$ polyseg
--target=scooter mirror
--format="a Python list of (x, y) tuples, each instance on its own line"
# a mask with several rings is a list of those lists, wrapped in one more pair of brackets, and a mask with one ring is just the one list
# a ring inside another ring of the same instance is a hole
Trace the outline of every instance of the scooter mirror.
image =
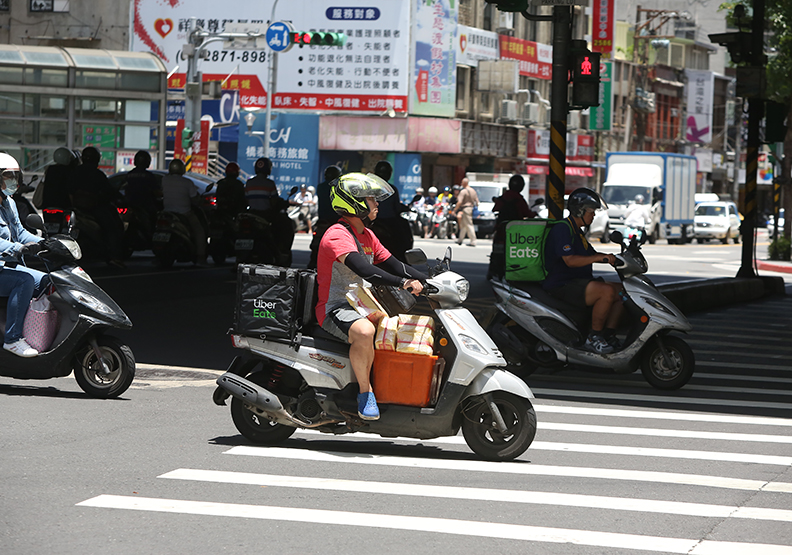
[(615, 231), (610, 232), (610, 240), (616, 243), (622, 244), (623, 240), (623, 236), (621, 232), (617, 230), (613, 230)]
[(450, 247), (447, 247), (444, 257), (444, 259), (448, 261), (449, 263), (452, 259), (452, 251)]
[(639, 244), (642, 245), (647, 242), (648, 236), (645, 230), (641, 230), (640, 233), (640, 235)]
[(26, 217), (25, 221), (25, 225), (30, 228), (34, 229), (43, 230), (45, 229), (43, 220), (39, 214), (35, 213), (31, 213)]
[(291, 188), (288, 196), (290, 197), (296, 193), (299, 190), (297, 186)]
[(405, 258), (407, 262), (410, 266), (414, 266), (423, 265), (427, 263), (427, 258), (424, 252), (420, 249), (411, 249), (405, 252)]

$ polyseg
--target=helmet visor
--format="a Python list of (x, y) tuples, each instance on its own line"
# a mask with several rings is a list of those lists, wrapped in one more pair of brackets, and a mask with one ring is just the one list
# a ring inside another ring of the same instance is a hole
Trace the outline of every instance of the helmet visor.
[(348, 174), (340, 179), (346, 178), (344, 185), (349, 194), (357, 199), (361, 200), (372, 196), (378, 203), (394, 194), (394, 189), (388, 183), (378, 176), (371, 173), (366, 175), (360, 174)]

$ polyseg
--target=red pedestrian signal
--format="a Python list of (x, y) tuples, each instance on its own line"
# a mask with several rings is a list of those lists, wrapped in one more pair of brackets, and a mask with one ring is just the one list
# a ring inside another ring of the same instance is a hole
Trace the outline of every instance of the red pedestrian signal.
[(585, 56), (583, 61), (581, 63), (580, 74), (583, 75), (591, 75), (592, 64), (591, 63), (588, 56)]

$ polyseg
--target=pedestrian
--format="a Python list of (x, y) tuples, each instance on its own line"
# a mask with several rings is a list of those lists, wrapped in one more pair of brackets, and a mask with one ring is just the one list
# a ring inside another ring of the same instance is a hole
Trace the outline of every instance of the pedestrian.
[(458, 245), (462, 245), (465, 237), (469, 237), (469, 246), (476, 247), (476, 238), (475, 229), (473, 223), (473, 210), (479, 205), (479, 200), (476, 191), (470, 187), (468, 178), (463, 178), (461, 185), (461, 189), (458, 195), (455, 209), (459, 230), (457, 241)]

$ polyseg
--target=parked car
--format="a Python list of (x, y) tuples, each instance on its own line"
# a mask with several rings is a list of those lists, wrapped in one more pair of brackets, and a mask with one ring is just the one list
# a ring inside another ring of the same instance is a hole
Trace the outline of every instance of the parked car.
[[(767, 229), (771, 239), (773, 239), (775, 218), (772, 214), (767, 217)], [(781, 208), (779, 214), (778, 226), (779, 232), (782, 232), (784, 225), (784, 210), (785, 209)]]
[[(610, 234), (609, 219), (607, 210), (596, 210), (594, 219), (585, 234), (588, 240), (599, 239), (601, 243), (608, 243), (610, 240)], [(538, 214), (539, 217), (545, 219), (549, 218), (549, 210), (545, 207)], [(564, 209), (562, 217), (567, 218), (569, 215), (568, 209)], [(564, 200), (565, 206), (568, 199), (568, 195), (565, 195)]]
[(740, 219), (736, 204), (732, 202), (720, 201), (722, 202), (702, 202), (696, 206), (694, 218), (695, 228), (695, 238), (698, 243), (708, 242), (711, 238), (721, 240), (725, 245), (731, 237), (735, 244), (739, 242), (740, 234)]

